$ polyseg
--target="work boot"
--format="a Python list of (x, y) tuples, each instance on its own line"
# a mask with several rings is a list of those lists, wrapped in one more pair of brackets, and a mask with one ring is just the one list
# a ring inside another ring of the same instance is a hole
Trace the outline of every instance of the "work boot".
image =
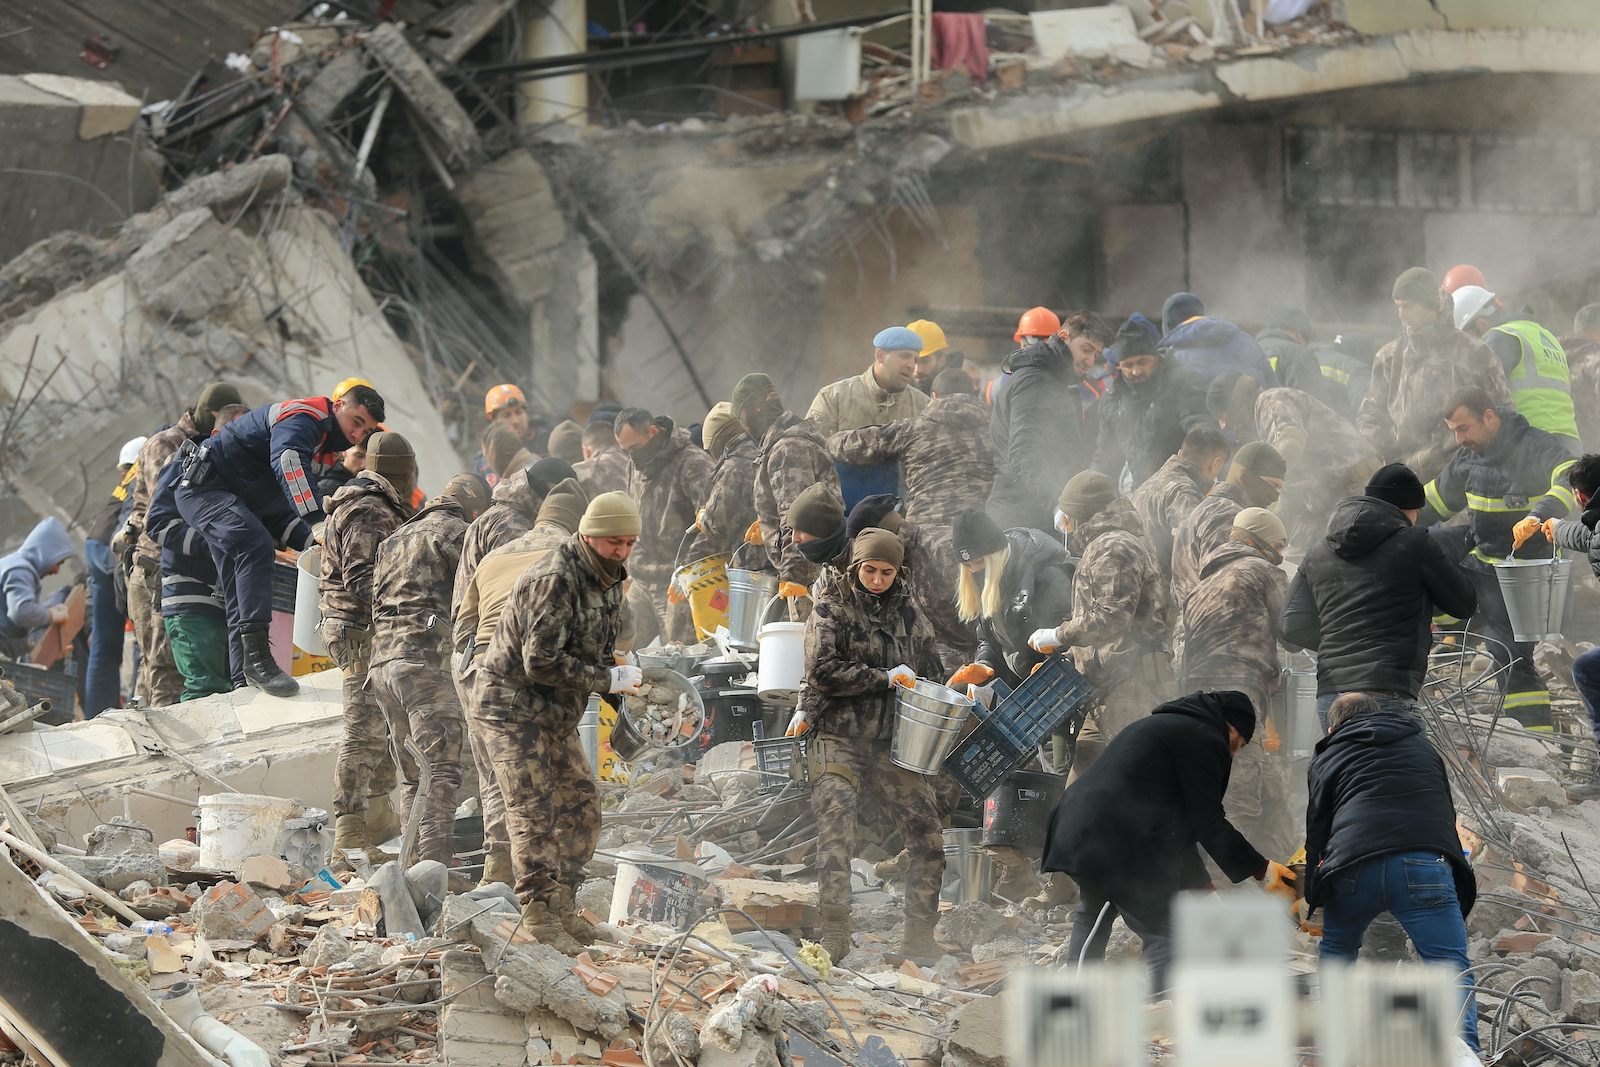
[(902, 849), (897, 855), (874, 865), (873, 870), (874, 875), (884, 880), (903, 878), (909, 866), (909, 849)]
[(552, 903), (562, 926), (571, 937), (582, 946), (586, 947), (604, 939), (594, 925), (581, 915), (575, 904), (575, 890), (570, 886), (563, 886)]
[(483, 871), (479, 883), (479, 887), (497, 882), (514, 886), (514, 879), (511, 858), (508, 851), (493, 850), (486, 853)]
[(361, 814), (345, 814), (336, 817), (334, 851), (336, 861), (348, 866), (350, 861), (346, 857), (349, 852), (360, 852), (369, 863), (375, 866), (385, 862), (383, 854), (373, 846), (365, 819)]
[(828, 953), (831, 960), (835, 963), (840, 962), (852, 949), (851, 933), (852, 933), (850, 910), (849, 905), (824, 905), (820, 907), (821, 917), (821, 945)]
[(271, 695), (282, 697), (292, 697), (300, 692), (299, 684), (279, 667), (271, 652), (269, 633), (264, 630), (241, 634), (244, 657), (243, 667), (247, 683), (253, 685)]
[(388, 793), (369, 796), (366, 808), (366, 820), (368, 831), (375, 846), (400, 835), (403, 829), (398, 816), (391, 806)]
[(528, 933), (540, 942), (550, 946), (567, 955), (575, 956), (583, 951), (583, 947), (564, 928), (558, 916), (545, 900), (534, 899), (523, 905), (520, 925)]
[(1078, 897), (1077, 886), (1068, 875), (1060, 872), (1052, 872), (1045, 881), (1042, 892), (1023, 901), (1022, 905), (1025, 910), (1031, 913), (1077, 902)]
[(1021, 903), (1026, 899), (1042, 893), (1043, 888), (1034, 871), (1032, 864), (1025, 860), (1021, 864), (1011, 865), (996, 865), (1003, 867), (1003, 872), (993, 892), (997, 896), (1014, 903)]
[(919, 961), (924, 960), (935, 962), (947, 952), (934, 940), (935, 919), (914, 919), (906, 917), (902, 942), (895, 950), (897, 954)]

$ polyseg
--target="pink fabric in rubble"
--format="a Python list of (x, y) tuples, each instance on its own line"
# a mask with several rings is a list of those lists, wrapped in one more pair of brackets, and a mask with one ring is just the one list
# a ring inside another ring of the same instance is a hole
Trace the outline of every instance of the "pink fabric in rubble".
[(964, 63), (975, 85), (986, 85), (989, 73), (985, 17), (980, 14), (934, 12), (931, 19), (930, 56), (931, 68), (936, 71), (948, 70)]

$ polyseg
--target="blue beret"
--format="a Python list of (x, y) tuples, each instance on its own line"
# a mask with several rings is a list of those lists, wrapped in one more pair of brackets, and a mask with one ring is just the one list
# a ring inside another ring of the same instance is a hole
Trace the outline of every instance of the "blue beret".
[(874, 348), (890, 351), (899, 350), (913, 350), (919, 352), (923, 349), (923, 342), (920, 336), (907, 327), (889, 327), (877, 334), (873, 340)]

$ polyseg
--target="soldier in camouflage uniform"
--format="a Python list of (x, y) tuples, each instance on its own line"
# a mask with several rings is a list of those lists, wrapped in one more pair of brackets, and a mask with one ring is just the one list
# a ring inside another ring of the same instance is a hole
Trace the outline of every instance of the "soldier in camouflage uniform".
[(598, 793), (575, 729), (591, 693), (637, 692), (642, 675), (638, 667), (614, 666), (614, 649), (621, 622), (626, 561), (642, 528), (637, 508), (624, 493), (607, 493), (590, 501), (575, 535), (518, 578), (480, 666), (480, 713), (490, 757), (505, 803), (516, 892), (523, 905), (522, 926), (538, 939), (570, 954), (595, 941), (595, 929), (577, 913), (574, 897), (601, 831)]
[(1227, 441), (1215, 427), (1199, 425), (1187, 433), (1178, 452), (1134, 491), (1131, 499), (1140, 518), (1146, 542), (1166, 579), (1170, 582), (1175, 531), (1201, 502), (1212, 487), (1226, 462), (1230, 451)]
[(1236, 514), (1229, 540), (1214, 550), (1203, 564), (1200, 581), (1188, 598), (1174, 631), (1174, 658), (1181, 692), (1200, 690), (1236, 690), (1248, 695), (1258, 715), (1254, 738), (1236, 756), (1224, 801), (1228, 818), (1263, 855), (1285, 857), (1294, 852), (1298, 832), (1290, 805), (1290, 754), (1281, 748), (1280, 731), (1268, 722), (1269, 704), (1281, 685), (1281, 663), (1278, 647), (1282, 639), (1281, 616), (1287, 600), (1288, 582), (1281, 565), (1286, 536), (1284, 524), (1273, 514), (1257, 507)]
[(735, 417), (730, 402), (724, 401), (713, 406), (702, 426), (702, 437), (713, 462), (705, 504), (696, 512), (696, 524), (700, 531), (683, 557), (687, 563), (719, 555), (730, 556), (728, 566), (757, 571), (770, 570), (771, 565), (761, 545), (746, 541), (747, 532), (757, 519), (752, 493), (757, 452), (755, 443)]
[(1239, 442), (1266, 441), (1284, 458), (1287, 473), (1276, 511), (1287, 529), (1289, 543), (1298, 547), (1297, 561), (1309, 546), (1326, 534), (1328, 521), (1338, 501), (1361, 494), (1368, 479), (1382, 465), (1372, 444), (1331, 408), (1305, 391), (1288, 387), (1265, 390), (1250, 376), (1219, 375), (1208, 394), (1208, 402), (1226, 430), (1232, 431)]
[(1511, 406), (1511, 395), (1500, 360), (1484, 343), (1453, 327), (1454, 302), (1432, 273), (1422, 268), (1410, 268), (1397, 280), (1392, 293), (1401, 317), (1401, 336), (1380, 349), (1374, 361), (1368, 395), (1361, 403), (1356, 421), (1357, 429), (1371, 441), (1385, 462), (1404, 462), (1425, 483), (1436, 477), (1458, 446), (1441, 413), (1446, 401), (1460, 389), (1471, 386), (1483, 389), (1497, 406)]
[(564, 461), (553, 457), (545, 457), (526, 468), (502, 478), (493, 490), (493, 504), (470, 526), (463, 545), (455, 587), (453, 610), (458, 609), (460, 601), (480, 560), (490, 551), (513, 540), (530, 529), (536, 520), (540, 506), (550, 486), (575, 475), (571, 466)]
[[(400, 771), (403, 789), (402, 810), (409, 813), (416, 798), (420, 768), (403, 743), (410, 736), (428, 761), (430, 779), (414, 859), (436, 860), (448, 866), (454, 854), (454, 824), (457, 795), (461, 785), (462, 710), (450, 669), (450, 606), (461, 545), (470, 522), (490, 504), (487, 485), (480, 476), (465, 473), (452, 479), (445, 491), (378, 545), (372, 591), (372, 648), (369, 681), (388, 726), (392, 755)], [(401, 857), (408, 865), (414, 857)]]
[(904, 548), (894, 533), (869, 527), (853, 541), (849, 576), (832, 584), (818, 598), (803, 630), (806, 670), (792, 733), (804, 732), (812, 752), (820, 752), (821, 775), (812, 777), (810, 802), (818, 824), (817, 870), (823, 945), (835, 960), (850, 952), (850, 863), (856, 852), (857, 794), (865, 786), (893, 819), (910, 852), (905, 891), (905, 939), (898, 951), (917, 958), (943, 955), (933, 940), (944, 862), (941, 824), (928, 778), (893, 765), (888, 754), (894, 726), (896, 684), (914, 685), (916, 676), (936, 677), (940, 670), (930, 627), (914, 606), (908, 585), (899, 575)]
[(1184, 602), (1199, 580), (1200, 570), (1208, 555), (1228, 539), (1234, 516), (1247, 507), (1269, 507), (1276, 501), (1284, 482), (1286, 466), (1282, 458), (1272, 446), (1261, 440), (1244, 445), (1235, 456), (1226, 479), (1218, 483), (1177, 529), (1173, 544), (1170, 600), (1174, 613), (1181, 612)]
[(573, 465), (575, 475), (589, 500), (608, 491), (628, 492), (632, 471), (632, 465), (628, 455), (616, 442), (613, 419), (609, 416), (603, 420), (592, 422), (584, 429), (582, 445), (585, 459)]
[(1167, 643), (1167, 604), (1163, 578), (1143, 539), (1143, 530), (1130, 499), (1117, 496), (1115, 484), (1103, 474), (1085, 470), (1066, 483), (1058, 504), (1069, 536), (1067, 552), (1081, 558), (1073, 579), (1073, 615), (1055, 627), (1038, 629), (1028, 643), (1037, 652), (1045, 654), (1069, 648), (1078, 671), (1096, 688), (1097, 705), (1076, 740), (1061, 732), (1054, 737), (1055, 773), (1081, 775), (1122, 728), (1175, 695)]
[(415, 483), (415, 456), (408, 442), (396, 433), (375, 433), (367, 441), (367, 466), (363, 474), (339, 489), (327, 502), (319, 591), (323, 633), (331, 657), (343, 671), (343, 734), (336, 764), (333, 803), (336, 854), (348, 849), (363, 849), (374, 864), (384, 860), (376, 845), (398, 827), (388, 797), (397, 779), (383, 714), (367, 683), (372, 646), (373, 587), (378, 546), (410, 516), (409, 500)]
[(818, 567), (800, 554), (784, 518), (795, 499), (808, 487), (818, 484), (829, 486), (842, 498), (838, 475), (824, 440), (813, 423), (785, 409), (767, 374), (747, 374), (735, 387), (731, 404), (741, 425), (759, 445), (754, 474), (754, 503), (759, 520), (760, 538), (780, 579), (779, 596), (790, 600), (790, 618), (800, 622), (809, 611), (808, 588), (818, 575)]
[(618, 414), (615, 427), (619, 444), (629, 451), (632, 468), (628, 493), (638, 504), (644, 531), (630, 560), (630, 572), (635, 589), (629, 589), (640, 637), (646, 644), (650, 640), (649, 623), (637, 606), (648, 603), (656, 620), (662, 642), (693, 643), (696, 636), (689, 608), (681, 594), (670, 592), (670, 583), (685, 541), (708, 490), (712, 465), (710, 454), (690, 442), (689, 435), (666, 416), (653, 417), (643, 408), (628, 408)]
[(901, 462), (906, 488), (906, 518), (920, 524), (948, 526), (960, 510), (985, 507), (994, 477), (993, 444), (989, 429), (990, 409), (974, 394), (970, 377), (961, 369), (942, 371), (934, 383), (934, 398), (918, 415), (885, 424), (841, 431), (828, 438), (829, 451), (839, 462), (863, 466)]

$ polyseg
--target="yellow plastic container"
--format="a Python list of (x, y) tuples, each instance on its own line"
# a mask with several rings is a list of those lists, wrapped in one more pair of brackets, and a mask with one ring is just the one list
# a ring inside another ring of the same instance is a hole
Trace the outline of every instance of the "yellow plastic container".
[(617, 721), (617, 712), (615, 706), (609, 701), (602, 699), (599, 711), (599, 766), (597, 776), (600, 780), (622, 784), (628, 783), (631, 776), (631, 765), (619, 758), (611, 748), (610, 741), (611, 733)]
[(688, 597), (694, 622), (700, 639), (709, 638), (717, 629), (728, 625), (729, 594), (726, 567), (730, 557), (724, 554), (718, 554), (684, 566), (675, 573), (673, 580)]

